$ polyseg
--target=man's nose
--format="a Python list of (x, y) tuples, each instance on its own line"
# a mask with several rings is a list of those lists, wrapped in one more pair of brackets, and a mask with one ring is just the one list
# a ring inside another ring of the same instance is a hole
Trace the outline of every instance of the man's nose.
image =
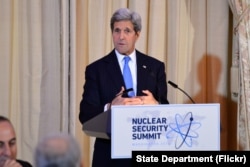
[(11, 156), (11, 149), (9, 145), (5, 145), (3, 149), (3, 154), (7, 156)]
[(125, 33), (124, 31), (121, 31), (119, 35), (120, 39), (124, 39)]

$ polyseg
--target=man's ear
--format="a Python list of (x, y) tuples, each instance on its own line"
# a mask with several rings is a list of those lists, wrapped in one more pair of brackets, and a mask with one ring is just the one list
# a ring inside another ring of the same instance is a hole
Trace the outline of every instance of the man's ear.
[(141, 36), (140, 35), (140, 31), (136, 32), (137, 37)]

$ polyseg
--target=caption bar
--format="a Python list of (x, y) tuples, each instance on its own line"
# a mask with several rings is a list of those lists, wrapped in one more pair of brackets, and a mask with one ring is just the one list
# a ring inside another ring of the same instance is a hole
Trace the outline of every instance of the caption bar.
[(138, 166), (148, 165), (152, 166), (167, 165), (178, 165), (185, 165), (192, 164), (192, 165), (196, 164), (217, 165), (215, 166), (222, 165), (229, 165), (246, 166), (250, 164), (248, 159), (250, 152), (248, 151), (132, 151), (132, 157), (133, 165), (134, 167)]

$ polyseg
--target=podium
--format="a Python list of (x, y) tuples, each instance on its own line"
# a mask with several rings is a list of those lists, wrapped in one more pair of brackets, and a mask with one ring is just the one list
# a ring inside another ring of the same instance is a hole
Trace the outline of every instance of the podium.
[(111, 154), (112, 158), (131, 158), (132, 154), (132, 151), (149, 151), (147, 150), (156, 151), (178, 151), (193, 150), (198, 151), (207, 150), (216, 151), (220, 150), (220, 105), (216, 103), (211, 104), (179, 104), (157, 105), (119, 106), (112, 106), (111, 110), (100, 114), (83, 124), (83, 130), (87, 135), (100, 138), (111, 139)]
[(83, 128), (82, 128), (85, 133), (89, 136), (106, 139), (110, 139), (111, 137), (111, 110), (109, 110), (107, 111), (102, 113), (91, 119), (83, 124)]

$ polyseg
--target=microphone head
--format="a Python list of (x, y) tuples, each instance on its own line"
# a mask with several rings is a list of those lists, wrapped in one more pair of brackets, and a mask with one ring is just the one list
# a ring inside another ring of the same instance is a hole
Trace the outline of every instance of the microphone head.
[(125, 90), (121, 93), (122, 97), (130, 97), (128, 93), (128, 92), (133, 91), (133, 88), (130, 88)]
[(172, 82), (173, 81), (168, 81), (169, 84), (175, 88), (178, 88), (178, 85)]
[(125, 90), (124, 89), (123, 94), (127, 93), (134, 90), (132, 89), (134, 88), (130, 88)]
[(130, 89), (127, 89), (120, 93), (115, 96), (116, 97), (122, 95), (122, 98), (125, 94), (126, 96), (128, 92), (133, 91), (133, 88), (128, 88)]

